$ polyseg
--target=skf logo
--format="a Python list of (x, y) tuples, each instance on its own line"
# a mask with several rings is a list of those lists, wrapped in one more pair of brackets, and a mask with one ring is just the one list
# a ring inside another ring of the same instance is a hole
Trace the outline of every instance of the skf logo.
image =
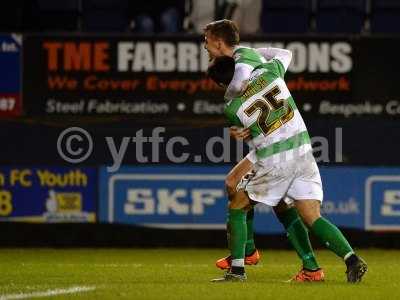
[(382, 206), (381, 207), (381, 214), (384, 216), (400, 216), (400, 190), (386, 190), (384, 193), (384, 202)]
[[(220, 189), (193, 189), (189, 190), (185, 189), (160, 189), (156, 190), (148, 189), (128, 189), (127, 194), (127, 202), (124, 206), (125, 213), (131, 215), (152, 215), (156, 214), (163, 215), (173, 214), (180, 215), (186, 215), (190, 214), (197, 215), (202, 215), (205, 211), (205, 207), (215, 205), (217, 199), (224, 196), (224, 191)], [(188, 198), (189, 198), (189, 201), (182, 201)]]
[(131, 168), (132, 172), (126, 171), (124, 173), (114, 174), (107, 178), (107, 187), (101, 195), (100, 214), (100, 220), (112, 223), (118, 223), (137, 224), (143, 226), (156, 226), (166, 228), (225, 228), (227, 199), (225, 193), (224, 180), (225, 174), (168, 173), (158, 174), (134, 173), (135, 169)]
[(369, 230), (400, 230), (400, 176), (386, 176), (371, 176), (367, 178), (365, 188), (365, 227)]

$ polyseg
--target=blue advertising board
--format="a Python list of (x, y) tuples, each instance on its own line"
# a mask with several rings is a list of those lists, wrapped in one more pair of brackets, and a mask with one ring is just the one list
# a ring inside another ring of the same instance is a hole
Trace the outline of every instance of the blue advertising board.
[[(177, 228), (223, 229), (225, 221), (226, 198), (223, 185), (226, 168), (219, 168), (215, 169), (205, 168), (161, 167), (149, 167), (135, 168), (123, 167), (116, 173), (108, 173), (106, 168), (102, 168), (100, 172), (100, 191), (99, 220), (103, 222), (132, 224), (179, 229)], [(218, 171), (213, 173), (214, 169)]]
[[(106, 168), (101, 168), (99, 190), (100, 197), (99, 210), (99, 218), (100, 222), (131, 224), (161, 228), (180, 229), (225, 229), (227, 199), (224, 186), (224, 178), (231, 168), (223, 166), (213, 167), (175, 166), (153, 167), (124, 167), (115, 173), (108, 173)], [(382, 168), (338, 167), (320, 167), (324, 190), (324, 199), (322, 207), (322, 213), (338, 226), (348, 228), (372, 230), (391, 229), (400, 230), (400, 174), (400, 169)], [(271, 207), (259, 203), (255, 209), (255, 232), (260, 233), (283, 233), (283, 227), (276, 219)]]
[(44, 167), (0, 167), (0, 221), (12, 221), (48, 223), (63, 222), (96, 222), (97, 172), (95, 168)]
[(22, 108), (21, 85), (21, 70), (22, 36), (17, 34), (0, 34), (0, 64), (1, 68), (0, 75), (0, 116), (5, 116), (20, 115)]

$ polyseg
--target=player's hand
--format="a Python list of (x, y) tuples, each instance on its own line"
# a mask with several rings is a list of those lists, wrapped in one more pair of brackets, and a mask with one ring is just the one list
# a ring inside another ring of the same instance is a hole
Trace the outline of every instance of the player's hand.
[(246, 128), (242, 128), (235, 126), (233, 126), (229, 128), (230, 136), (235, 139), (238, 140), (243, 140), (247, 141), (250, 140), (251, 137), (251, 133), (250, 129)]

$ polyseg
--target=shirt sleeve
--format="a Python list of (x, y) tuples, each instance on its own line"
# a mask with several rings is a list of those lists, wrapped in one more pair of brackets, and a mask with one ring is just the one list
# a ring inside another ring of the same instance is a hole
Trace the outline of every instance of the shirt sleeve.
[(225, 93), (225, 99), (230, 100), (237, 97), (241, 96), (242, 93), (247, 86), (248, 79), (250, 78), (251, 73), (254, 69), (255, 68), (247, 64), (242, 63), (238, 63), (236, 64), (235, 65), (235, 69), (233, 77)]
[(282, 64), (284, 68), (285, 73), (292, 59), (292, 52), (289, 50), (277, 48), (267, 47), (269, 48), (258, 48), (256, 49), (262, 56), (268, 60), (275, 59), (279, 60)]

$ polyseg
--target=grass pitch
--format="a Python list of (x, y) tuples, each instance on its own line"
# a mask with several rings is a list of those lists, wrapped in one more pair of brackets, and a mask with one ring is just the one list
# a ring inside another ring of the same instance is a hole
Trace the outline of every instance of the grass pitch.
[(317, 251), (317, 257), (325, 271), (326, 279), (325, 283), (312, 283), (304, 284), (283, 282), (299, 270), (299, 261), (293, 251), (279, 251), (263, 250), (261, 264), (247, 268), (248, 281), (244, 283), (209, 283), (210, 279), (221, 276), (222, 272), (214, 267), (214, 260), (226, 254), (223, 249), (189, 249), (68, 249), (0, 249), (0, 299), (28, 299), (40, 297), (62, 299), (234, 299), (361, 299), (400, 299), (399, 271), (400, 267), (400, 251), (368, 250), (358, 252), (369, 264), (369, 270), (361, 284), (352, 285), (345, 282), (345, 265), (329, 251)]

